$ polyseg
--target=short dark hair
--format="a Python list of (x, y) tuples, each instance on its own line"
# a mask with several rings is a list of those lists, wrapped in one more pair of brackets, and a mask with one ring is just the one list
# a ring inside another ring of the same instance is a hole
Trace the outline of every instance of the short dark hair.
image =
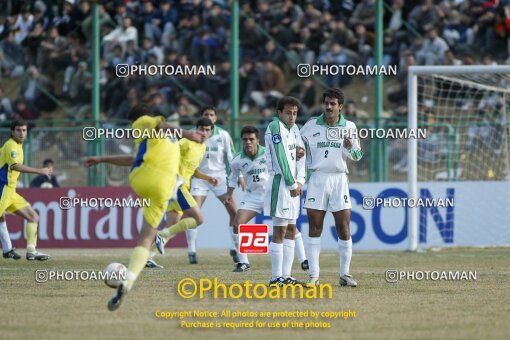
[(210, 126), (210, 127), (214, 128), (214, 125), (212, 121), (208, 118), (201, 118), (197, 121), (196, 126), (196, 128), (202, 127), (206, 127)]
[(246, 134), (256, 134), (256, 137), (259, 138), (259, 133), (260, 133), (259, 129), (253, 126), (246, 126), (242, 128), (241, 133), (241, 138), (243, 138), (243, 135)]
[(152, 116), (152, 112), (150, 108), (147, 104), (137, 104), (132, 108), (128, 114), (128, 120), (132, 122), (136, 121), (139, 118), (144, 115), (147, 115)]
[(284, 107), (287, 105), (293, 106), (297, 106), (299, 110), (301, 103), (300, 105), (300, 101), (297, 98), (288, 96), (286, 96), (281, 98), (280, 98), (277, 103), (277, 111), (283, 111)]
[(338, 99), (338, 103), (343, 105), (344, 103), (344, 94), (342, 90), (338, 88), (329, 88), (323, 93), (322, 98), (322, 100), (323, 104), (326, 97), (332, 98), (336, 98)]
[(217, 115), (217, 111), (215, 107), (211, 105), (206, 105), (208, 106), (203, 106), (200, 111), (200, 116), (202, 116), (206, 110), (213, 110), (215, 114), (216, 115)]
[(51, 159), (45, 159), (43, 162), (43, 167), (47, 167), (50, 163), (53, 164), (54, 164), (53, 160)]
[(28, 124), (25, 120), (21, 119), (19, 119), (11, 122), (10, 129), (12, 131), (14, 131), (16, 127), (21, 126), (27, 126), (28, 129)]

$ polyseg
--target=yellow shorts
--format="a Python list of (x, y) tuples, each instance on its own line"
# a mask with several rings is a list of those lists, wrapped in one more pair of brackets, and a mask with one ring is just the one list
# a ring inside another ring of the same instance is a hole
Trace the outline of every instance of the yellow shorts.
[(172, 175), (165, 173), (159, 173), (156, 171), (140, 171), (140, 168), (135, 168), (129, 175), (130, 184), (133, 190), (142, 198), (150, 200), (150, 207), (143, 207), (143, 214), (146, 221), (154, 228), (158, 228), (159, 224), (161, 223), (171, 201), (178, 174)]
[(190, 193), (188, 188), (184, 187), (180, 187), (177, 192), (177, 200), (172, 201), (168, 209), (168, 211), (172, 211), (176, 212), (180, 214), (183, 214), (183, 210), (184, 211), (193, 207), (197, 205), (197, 204), (193, 197)]
[(16, 193), (15, 188), (11, 188), (4, 185), (2, 192), (0, 200), (0, 216), (5, 212), (13, 213), (29, 205), (29, 204), (20, 194)]

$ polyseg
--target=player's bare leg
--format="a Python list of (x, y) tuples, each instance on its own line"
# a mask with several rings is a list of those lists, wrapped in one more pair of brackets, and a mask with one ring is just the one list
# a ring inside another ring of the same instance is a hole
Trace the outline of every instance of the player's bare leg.
[(166, 216), (166, 228), (169, 228), (180, 220), (182, 216), (182, 214), (180, 214), (174, 211), (167, 211)]
[(309, 268), (310, 284), (318, 284), (319, 277), (320, 271), (319, 260), (321, 248), (321, 237), (325, 215), (326, 211), (319, 210), (313, 209), (307, 209), (307, 215), (309, 222), (309, 243), (307, 252), (308, 256)]
[[(159, 268), (163, 269), (164, 267), (158, 264), (157, 263), (154, 259), (155, 255), (159, 252), (156, 245), (156, 240), (153, 245), (151, 247), (149, 257), (146, 263), (146, 267), (149, 268)], [(181, 216), (179, 213), (172, 211), (167, 211), (166, 214), (166, 228), (169, 228), (175, 224), (180, 220)], [(156, 234), (156, 239), (157, 241), (158, 237)]]
[(16, 211), (15, 214), (27, 220), (26, 228), (27, 240), (27, 246), (26, 259), (31, 261), (32, 260), (39, 260), (41, 261), (48, 260), (50, 256), (46, 254), (36, 251), (38, 231), (39, 216), (32, 207), (29, 205)]
[(138, 236), (137, 245), (131, 255), (127, 270), (126, 281), (120, 284), (116, 291), (108, 303), (108, 309), (112, 311), (116, 310), (120, 305), (124, 296), (129, 292), (137, 278), (145, 266), (149, 255), (150, 249), (158, 229), (152, 227), (144, 218), (142, 228)]
[(224, 194), (217, 197), (222, 203), (225, 207), (229, 216), (229, 232), (231, 240), (231, 244), (230, 255), (232, 256), (234, 263), (239, 263), (240, 261), (236, 248), (236, 236), (234, 233), (234, 221), (236, 214), (237, 210), (237, 206), (235, 201), (232, 197), (230, 204), (225, 204), (226, 199), (228, 194)]
[(208, 196), (193, 196), (194, 199), (199, 207), (201, 208), (207, 197)]
[(154, 261), (153, 258), (157, 252), (164, 254), (164, 247), (168, 241), (178, 234), (185, 231), (187, 236), (188, 246), (195, 244), (195, 240), (190, 240), (188, 233), (196, 229), (197, 226), (203, 223), (203, 216), (199, 207), (195, 206), (185, 210), (182, 215), (174, 211), (170, 211), (166, 213), (167, 219), (167, 225), (171, 226), (161, 230), (157, 233), (154, 244), (151, 248), (150, 256), (146, 266), (152, 268), (163, 268)]
[[(158, 268), (163, 269), (164, 267), (158, 264), (154, 259), (155, 255), (159, 252), (156, 245), (156, 240), (158, 239), (158, 235), (156, 233), (156, 236), (155, 241), (151, 247), (149, 257), (146, 263), (146, 267), (149, 268)], [(179, 213), (172, 211), (167, 211), (166, 214), (166, 228), (169, 228), (175, 224), (180, 220), (181, 216)], [(162, 239), (161, 242), (163, 241)]]
[(357, 283), (350, 274), (350, 264), (352, 256), (352, 241), (350, 233), (350, 226), (349, 228), (351, 214), (350, 209), (346, 209), (333, 213), (336, 229), (339, 237), (338, 242), (338, 246), (340, 258), (340, 285), (345, 286), (356, 287)]
[[(237, 213), (234, 220), (234, 226), (233, 231), (235, 236), (235, 240), (236, 244), (235, 245), (237, 251), (239, 248), (239, 239), (238, 235), (239, 231), (239, 225), (248, 223), (252, 219), (257, 215), (257, 212), (250, 210), (241, 209)], [(232, 271), (237, 272), (244, 272), (250, 269), (249, 261), (247, 255), (245, 254), (238, 253), (239, 261), (236, 265), (236, 268)]]
[(203, 223), (203, 214), (198, 206), (195, 206), (185, 210), (182, 216), (175, 212), (172, 212), (171, 219), (175, 221), (175, 223), (171, 225), (171, 227), (166, 228), (158, 232), (158, 235), (162, 237), (165, 244), (172, 238), (179, 233), (184, 231), (188, 232), (194, 229)]

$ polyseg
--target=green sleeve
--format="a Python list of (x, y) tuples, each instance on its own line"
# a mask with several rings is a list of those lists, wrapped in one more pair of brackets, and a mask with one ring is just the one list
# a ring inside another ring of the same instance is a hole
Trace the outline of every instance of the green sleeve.
[[(280, 168), (282, 175), (287, 186), (291, 186), (295, 184), (295, 180), (291, 172), (286, 155), (284, 146), (282, 142), (276, 144), (273, 142), (278, 164)], [(270, 125), (271, 135), (280, 135), (280, 130), (278, 121), (273, 121)]]
[(357, 150), (351, 149), (350, 153), (353, 158), (355, 161), (359, 161), (362, 157), (363, 156), (363, 152), (361, 150)]

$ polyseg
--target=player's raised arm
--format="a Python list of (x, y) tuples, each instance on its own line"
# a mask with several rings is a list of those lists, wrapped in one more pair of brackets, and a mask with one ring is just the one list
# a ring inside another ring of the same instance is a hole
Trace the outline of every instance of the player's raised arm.
[(49, 176), (54, 172), (51, 168), (35, 168), (27, 166), (17, 163), (16, 163), (11, 166), (11, 169), (22, 173), (28, 173)]
[(84, 159), (84, 167), (88, 168), (97, 164), (104, 163), (120, 166), (131, 166), (134, 162), (136, 158), (132, 155), (112, 155), (110, 156), (98, 156), (88, 157)]
[(205, 141), (206, 137), (204, 134), (198, 131), (186, 130), (178, 128), (167, 122), (159, 122), (156, 128), (162, 130), (168, 130), (170, 131), (172, 135), (177, 136), (179, 131), (182, 131), (182, 137), (199, 143), (203, 143)]

